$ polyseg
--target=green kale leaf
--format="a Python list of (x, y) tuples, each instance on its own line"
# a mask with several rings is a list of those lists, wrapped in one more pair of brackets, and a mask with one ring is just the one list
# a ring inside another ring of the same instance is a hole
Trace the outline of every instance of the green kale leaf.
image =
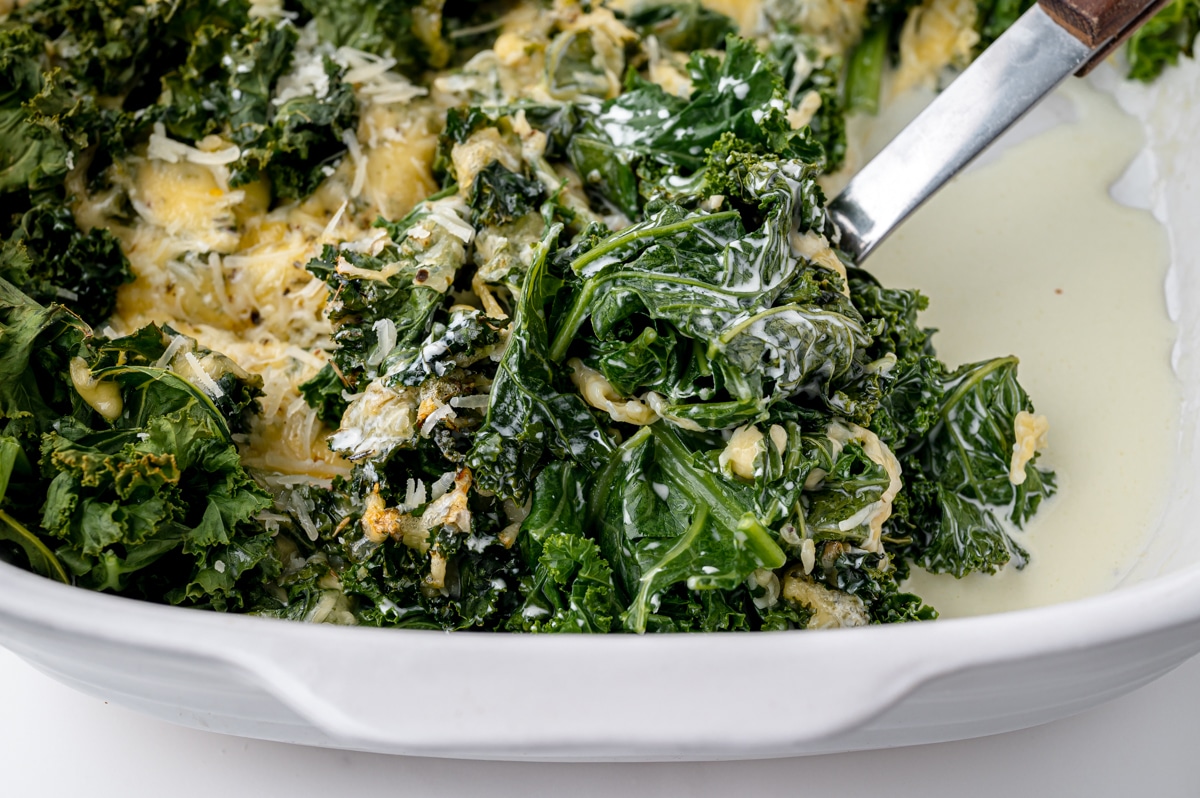
[(586, 526), (586, 473), (564, 461), (555, 461), (540, 472), (534, 485), (530, 514), (522, 524), (518, 539), (522, 555), (532, 573), (521, 580), (522, 606), (510, 619), (508, 627), (512, 631), (587, 633), (617, 631), (622, 607), (613, 581), (611, 569), (595, 542), (583, 536)]
[(793, 134), (783, 111), (784, 88), (777, 67), (750, 42), (730, 35), (724, 56), (696, 53), (688, 66), (694, 89), (689, 99), (674, 97), (655, 84), (642, 82), (590, 113), (568, 146), (568, 156), (577, 173), (584, 177), (588, 188), (633, 220), (639, 217), (642, 174), (693, 174), (705, 165), (708, 152), (724, 134), (732, 134), (747, 150), (782, 151)]
[(616, 451), (593, 489), (591, 511), (603, 555), (610, 563), (630, 601), (622, 619), (627, 631), (645, 632), (667, 589), (682, 582), (690, 590), (731, 590), (741, 586), (756, 569), (783, 567), (786, 556), (755, 511), (751, 490), (705, 467), (702, 458), (671, 427), (660, 423), (639, 431)]
[[(629, 365), (620, 383), (631, 386), (634, 369), (649, 380), (639, 387), (656, 390), (668, 399), (664, 415), (710, 428), (729, 428), (766, 417), (770, 405), (802, 391), (832, 398), (834, 386), (861, 373), (865, 347), (870, 343), (857, 312), (840, 293), (840, 277), (793, 254), (789, 236), (819, 226), (823, 217), (813, 164), (726, 151), (719, 193), (732, 199), (735, 210), (712, 212), (687, 210), (672, 203), (648, 205), (646, 219), (596, 242), (566, 250), (559, 259), (573, 289), (550, 348), (550, 359), (562, 361), (587, 320), (597, 345), (587, 359), (613, 364), (613, 339), (629, 345), (616, 351), (618, 365)], [(695, 341), (694, 352), (678, 346), (670, 354), (653, 348), (658, 338), (672, 335), (663, 324), (672, 326), (677, 336)], [(692, 363), (675, 366), (667, 360), (689, 356)], [(748, 233), (745, 218), (760, 224)]]
[(1126, 48), (1130, 78), (1146, 82), (1154, 81), (1168, 66), (1176, 65), (1181, 54), (1189, 58), (1193, 57), (1196, 37), (1200, 32), (1200, 0), (1173, 0), (1130, 36)]
[(342, 80), (343, 70), (327, 57), (323, 61), (330, 88), (324, 96), (307, 95), (290, 98), (272, 110), (269, 124), (249, 128), (240, 136), (234, 136), (243, 145), (242, 156), (234, 167), (230, 185), (239, 185), (251, 181), (260, 173), (269, 180), (275, 196), (284, 199), (295, 199), (307, 196), (324, 180), (328, 172), (346, 152), (344, 137), (347, 132), (353, 133), (357, 125), (358, 111), (352, 88)]
[[(396, 349), (410, 349), (431, 333), (435, 312), (443, 306), (444, 292), (466, 260), (465, 243), (473, 231), (455, 208), (432, 198), (419, 205), (398, 223), (379, 222), (389, 233), (393, 242), (374, 255), (326, 246), (322, 254), (307, 265), (308, 270), (331, 287), (327, 311), (335, 330), (333, 338), (339, 347), (332, 358), (343, 378), (353, 390), (364, 378), (373, 379), (383, 373), (385, 359)], [(420, 226), (418, 240), (408, 234)]]
[(562, 227), (558, 223), (548, 227), (535, 261), (527, 272), (504, 354), (499, 363), (491, 390), (486, 422), (478, 432), (467, 460), (480, 489), (522, 502), (528, 494), (534, 476), (547, 456), (571, 460), (588, 471), (597, 471), (607, 460), (612, 445), (590, 409), (576, 391), (560, 392), (557, 386), (559, 373), (547, 353), (549, 348), (545, 308), (558, 286), (558, 281), (546, 274), (546, 259)]
[(32, 191), (57, 185), (70, 169), (72, 155), (70, 146), (61, 135), (44, 126), (32, 124), (32, 114), (26, 106), (44, 89), (45, 39), (26, 26), (0, 27), (0, 195), (20, 190)]
[(8, 240), (0, 244), (0, 276), (12, 283), (35, 301), (42, 304), (61, 303), (92, 325), (100, 325), (111, 316), (115, 309), (117, 289), (134, 278), (128, 262), (115, 238), (108, 230), (97, 228), (85, 233), (77, 227), (69, 208), (47, 200), (26, 212)]
[(545, 191), (540, 181), (511, 172), (497, 161), (493, 161), (477, 174), (471, 188), (470, 203), (472, 210), (472, 222), (475, 227), (506, 225), (532, 211), (536, 211), (545, 197)]
[(698, 0), (649, 0), (637, 4), (626, 20), (626, 24), (638, 31), (643, 37), (653, 35), (664, 47), (680, 52), (693, 52), (699, 50), (721, 48), (728, 35), (736, 33), (736, 26), (730, 18), (701, 4)]
[(908, 472), (913, 509), (903, 524), (916, 542), (916, 562), (929, 571), (952, 573), (959, 577), (974, 571), (992, 573), (1012, 559), (1021, 567), (1028, 556), (1005, 529), (1001, 518), (1021, 527), (1055, 490), (1054, 473), (1038, 468), (1033, 459), (1023, 467), (1024, 480), (1015, 485), (1009, 475), (1015, 440), (1014, 421), (1020, 411), (1032, 412), (1032, 403), (1017, 381), (1017, 359), (1009, 357), (966, 365), (943, 378), (939, 418), (917, 450), (906, 455), (906, 461), (918, 466)]
[(332, 364), (326, 363), (314, 377), (299, 386), (301, 394), (307, 404), (318, 411), (318, 416), (324, 423), (333, 428), (337, 427), (348, 405), (348, 401), (343, 397), (347, 387)]

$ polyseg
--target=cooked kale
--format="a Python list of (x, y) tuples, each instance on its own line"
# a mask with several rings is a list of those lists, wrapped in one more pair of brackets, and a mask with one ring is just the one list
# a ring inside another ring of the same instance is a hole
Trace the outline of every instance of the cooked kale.
[[(269, 537), (253, 520), (271, 500), (245, 472), (231, 437), (228, 417), (213, 400), (230, 399), (229, 413), (240, 418), (255, 388), (248, 376), (207, 380), (228, 387), (211, 396), (166, 366), (145, 365), (144, 350), (157, 340), (160, 357), (165, 350), (160, 330), (141, 331), (129, 341), (96, 340), (84, 323), (60, 306), (43, 307), (0, 280), (0, 372), (5, 377), (0, 395), (6, 421), (0, 460), (6, 485), (21, 484), (23, 496), (10, 491), (3, 498), (5, 539), (21, 542), (32, 566), (45, 573), (69, 573), (76, 584), (158, 600), (223, 609), (243, 607), (242, 590), (247, 582), (263, 582), (279, 572)], [(216, 371), (224, 361), (204, 352)], [(34, 505), (28, 504), (30, 496), (44, 497)]]
[(59, 301), (90, 324), (98, 325), (114, 313), (118, 287), (133, 279), (129, 264), (116, 239), (108, 230), (97, 228), (85, 233), (78, 229), (69, 209), (61, 204), (45, 201), (24, 213), (7, 241), (0, 244), (0, 275), (37, 302), (45, 304)]
[[(407, 628), (567, 633), (775, 630), (929, 620), (937, 613), (902, 587), (912, 565), (959, 576), (1024, 563), (1019, 530), (1055, 490), (1054, 475), (1012, 453), (1031, 446), (1032, 403), (1017, 382), (1014, 357), (948, 369), (919, 320), (923, 295), (882, 286), (832, 247), (819, 178), (846, 160), (846, 113), (873, 110), (911, 0), (872, 1), (861, 37), (838, 56), (818, 34), (770, 7), (771, 28), (756, 41), (737, 37), (732, 20), (693, 0), (648, 0), (614, 16), (600, 3), (549, 9), (529, 33), (512, 33), (508, 4), (422, 0), (296, 0), (280, 18), (246, 1), (33, 0), (0, 23), (0, 189), (8, 214), (0, 226), (0, 553), (54, 579), (145, 599), (282, 618)], [(219, 137), (223, 161), (210, 174), (234, 198), (238, 252), (191, 240), (176, 266), (201, 253), (226, 258), (294, 233), (288, 212), (316, 220), (306, 270), (327, 288), (324, 325), (294, 361), (290, 394), (165, 325), (119, 335), (118, 289), (132, 274), (122, 248), (143, 211), (125, 161), (164, 143), (151, 135), (205, 148)], [(356, 136), (355, 165), (386, 169), (386, 148), (409, 137), (437, 147), (431, 178), (444, 186), (398, 218), (378, 218), (374, 199), (338, 194)], [(1145, 78), (1191, 47), (1197, 5), (1179, 0), (1133, 42), (1135, 75)], [(301, 422), (334, 453), (313, 472), (276, 474), (244, 452), (274, 435), (304, 440)], [(366, 83), (394, 65), (429, 98), (376, 103)], [(980, 0), (977, 27), (985, 45), (1017, 17), (1027, 0)], [(118, 226), (90, 229), (86, 197), (103, 196)], [(340, 242), (341, 228), (361, 225), (361, 237)]]
[(1195, 41), (1200, 32), (1200, 2), (1196, 0), (1172, 0), (1142, 27), (1133, 33), (1126, 45), (1126, 52), (1129, 64), (1129, 77), (1146, 82), (1152, 81), (1160, 75), (1166, 67), (1177, 65), (1180, 55), (1193, 58)]
[(724, 43), (727, 36), (737, 32), (734, 23), (727, 16), (703, 6), (698, 0), (658, 0), (639, 3), (628, 17), (628, 24), (645, 36), (653, 36), (666, 48), (680, 52), (690, 52), (706, 49), (717, 49)]

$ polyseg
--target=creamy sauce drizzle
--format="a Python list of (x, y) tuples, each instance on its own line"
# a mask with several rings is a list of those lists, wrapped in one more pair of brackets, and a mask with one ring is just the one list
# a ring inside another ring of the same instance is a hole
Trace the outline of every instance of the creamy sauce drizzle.
[(1148, 213), (1120, 206), (1108, 193), (1142, 146), (1141, 124), (1119, 111), (1112, 99), (1073, 79), (1053, 98), (1058, 114), (1072, 120), (1018, 143), (954, 180), (873, 255), (867, 266), (888, 285), (918, 287), (932, 299), (922, 322), (941, 331), (934, 341), (939, 353), (951, 366), (1015, 352), (1021, 357), (1020, 376), (1040, 412), (1050, 418), (1049, 446), (1040, 462), (1058, 471), (1059, 493), (1016, 538), (1033, 555), (1026, 569), (961, 579), (916, 571), (906, 586), (951, 618), (1047, 605), (1105, 592), (1133, 565), (1160, 512), (1169, 482), (1181, 391), (1169, 363), (1176, 330), (1167, 317), (1162, 286), (1169, 259), (1165, 232)]

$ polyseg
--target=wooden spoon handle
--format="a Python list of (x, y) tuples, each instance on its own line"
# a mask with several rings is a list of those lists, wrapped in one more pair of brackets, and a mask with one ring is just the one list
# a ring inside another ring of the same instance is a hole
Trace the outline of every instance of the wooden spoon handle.
[(1121, 45), (1129, 36), (1163, 7), (1170, 0), (1037, 0), (1043, 11), (1057, 23), (1090, 48), (1099, 48), (1095, 54), (1077, 74), (1084, 75)]

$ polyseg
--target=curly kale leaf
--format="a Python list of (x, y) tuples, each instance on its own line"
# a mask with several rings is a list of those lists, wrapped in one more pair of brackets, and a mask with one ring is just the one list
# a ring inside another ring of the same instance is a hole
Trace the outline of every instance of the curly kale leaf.
[(530, 513), (523, 523), (518, 538), (522, 556), (533, 574), (521, 580), (522, 606), (507, 623), (510, 630), (532, 632), (607, 632), (619, 629), (619, 618), (623, 608), (613, 581), (611, 569), (595, 542), (584, 537), (587, 474), (563, 461), (555, 461), (540, 472), (535, 483)]
[(56, 185), (70, 169), (72, 153), (69, 143), (59, 134), (44, 126), (32, 124), (32, 114), (26, 106), (44, 89), (45, 51), (44, 38), (25, 26), (0, 28), (0, 195), (19, 190), (35, 190)]
[(204, 24), (195, 32), (186, 61), (177, 71), (163, 77), (163, 85), (170, 98), (162, 118), (167, 129), (174, 136), (188, 140), (198, 140), (209, 134), (220, 132), (227, 124), (236, 142), (242, 143), (248, 138), (242, 128), (257, 128), (267, 124), (271, 113), (272, 86), (289, 64), (298, 35), (294, 27), (266, 19), (251, 20), (243, 29), (230, 28), (227, 20), (215, 19)]
[(327, 362), (314, 377), (299, 386), (300, 393), (308, 405), (317, 410), (318, 417), (326, 424), (333, 428), (337, 427), (349, 403), (344, 397), (346, 386), (334, 367)]
[(784, 89), (777, 67), (749, 41), (729, 36), (724, 57), (697, 52), (688, 66), (694, 88), (688, 100), (669, 95), (656, 84), (641, 82), (589, 115), (568, 146), (569, 160), (591, 190), (632, 219), (638, 218), (641, 202), (641, 175), (664, 173), (689, 175), (704, 167), (708, 150), (725, 134), (732, 134), (745, 149), (781, 152), (794, 134), (782, 110)]
[(727, 36), (737, 32), (734, 22), (725, 15), (705, 7), (697, 0), (652, 0), (638, 4), (626, 19), (626, 24), (638, 31), (644, 37), (653, 35), (665, 47), (680, 52), (691, 52), (708, 49), (718, 49), (725, 41)]
[(852, 549), (838, 554), (830, 574), (831, 586), (861, 598), (868, 610), (872, 623), (878, 624), (933, 620), (938, 617), (937, 611), (927, 605), (918, 596), (900, 591), (897, 570), (886, 555), (874, 554), (860, 550)]
[(114, 365), (93, 368), (90, 377), (98, 383), (111, 382), (119, 389), (123, 407), (110, 428), (92, 429), (79, 423), (60, 423), (42, 438), (42, 472), (49, 483), (40, 521), (43, 533), (61, 542), (56, 552), (81, 585), (154, 599), (226, 609), (241, 607), (243, 599), (235, 583), (244, 574), (255, 573), (251, 581), (269, 578), (277, 568), (268, 539), (252, 519), (272, 502), (243, 469), (224, 417), (207, 394), (169, 370), (148, 366)]
[(478, 310), (459, 308), (452, 310), (448, 323), (435, 321), (428, 336), (414, 346), (399, 346), (384, 360), (382, 367), (389, 385), (419, 386), (431, 378), (439, 379), (450, 375), (459, 367), (465, 368), (490, 355), (499, 342), (501, 321), (490, 319)]
[[(253, 518), (271, 503), (243, 469), (226, 418), (209, 395), (167, 368), (137, 364), (165, 350), (162, 333), (153, 327), (112, 343), (93, 339), (89, 327), (61, 306), (42, 307), (0, 279), (0, 416), (6, 421), (0, 463), (8, 486), (19, 478), (22, 496), (8, 492), (0, 503), (7, 518), (5, 538), (36, 536), (42, 546), (25, 546), (31, 563), (46, 573), (59, 561), (82, 586), (224, 609), (242, 606), (241, 584), (270, 577), (276, 566)], [(221, 566), (207, 560), (224, 577), (203, 579), (206, 558), (223, 557)], [(240, 395), (231, 381), (209, 377), (232, 400)], [(177, 596), (172, 589), (203, 580)], [(39, 548), (53, 549), (54, 559), (46, 558)], [(37, 507), (23, 496), (36, 497)]]
[[(355, 613), (359, 623), (376, 626), (453, 630), (458, 629), (500, 630), (520, 605), (519, 585), (522, 560), (517, 550), (503, 547), (495, 534), (501, 521), (477, 496), (472, 506), (473, 535), (468, 537), (448, 527), (430, 529), (423, 543), (386, 541), (363, 558), (355, 555), (355, 542), (349, 539), (345, 548), (346, 563), (339, 575), (346, 594), (357, 602)], [(447, 562), (441, 589), (430, 585), (432, 551)]]
[(204, 0), (186, 3), (145, 3), (138, 0), (43, 0), (18, 9), (14, 16), (17, 22), (26, 23), (51, 40), (67, 72), (86, 89), (102, 96), (119, 97), (134, 92), (148, 94), (151, 102), (159, 89), (158, 78), (171, 71), (186, 58), (190, 43), (201, 28), (208, 24), (237, 29), (249, 19), (249, 3), (244, 0)]
[(919, 326), (918, 315), (928, 304), (928, 299), (917, 291), (885, 288), (866, 272), (853, 269), (850, 274), (850, 288), (852, 301), (865, 320), (872, 342), (866, 357), (876, 365), (857, 388), (861, 392), (875, 394), (878, 405), (871, 418), (871, 428), (895, 451), (904, 451), (917, 443), (937, 420), (942, 392), (941, 381), (946, 369), (933, 353), (931, 338), (934, 331)]
[(546, 538), (533, 576), (522, 581), (521, 589), (525, 599), (521, 607), (512, 617), (507, 627), (511, 631), (550, 633), (603, 633), (618, 630), (622, 608), (616, 597), (611, 570), (594, 541), (573, 534), (553, 534)]
[[(315, 20), (320, 38), (339, 46), (349, 46), (396, 59), (400, 69), (414, 75), (426, 68), (440, 68), (446, 66), (453, 54), (452, 42), (443, 37), (444, 10), (445, 0), (298, 0), (299, 4)], [(466, 4), (459, 15), (470, 16), (472, 4)]]
[(496, 160), (477, 173), (471, 188), (470, 201), (472, 212), (472, 222), (475, 227), (506, 225), (532, 211), (536, 211), (545, 197), (545, 191), (540, 181), (517, 174), (507, 169)]
[(134, 279), (128, 262), (114, 236), (107, 230), (99, 228), (83, 233), (76, 225), (69, 208), (53, 202), (43, 202), (25, 213), (7, 241), (0, 244), (0, 276), (12, 283), (40, 304), (61, 303), (93, 325), (101, 324), (114, 313), (118, 287)]
[[(822, 223), (823, 213), (811, 163), (725, 152), (721, 188), (736, 209), (716, 212), (690, 211), (672, 203), (649, 205), (646, 219), (598, 241), (566, 250), (558, 260), (575, 281), (550, 349), (550, 358), (562, 361), (587, 320), (596, 343), (587, 359), (621, 366), (626, 351), (631, 357), (621, 383), (629, 388), (634, 367), (647, 376), (641, 388), (657, 390), (668, 399), (667, 417), (686, 419), (707, 428), (729, 428), (765, 417), (771, 404), (799, 392), (831, 396), (832, 386), (859, 373), (864, 349), (869, 343), (857, 313), (840, 292), (840, 276), (812, 266), (792, 252), (790, 236)], [(667, 323), (680, 338), (694, 340), (694, 350), (679, 346), (669, 354), (653, 348), (658, 337), (669, 337)], [(745, 220), (760, 216), (758, 229), (747, 232)]]
[(1200, 32), (1200, 0), (1173, 0), (1133, 34), (1127, 42), (1126, 50), (1129, 66), (1128, 77), (1148, 83), (1157, 78), (1167, 66), (1177, 65), (1180, 56), (1193, 57), (1196, 37)]
[(522, 502), (528, 494), (532, 480), (546, 457), (568, 459), (590, 471), (598, 470), (607, 460), (612, 446), (590, 409), (576, 391), (561, 392), (557, 386), (561, 372), (550, 361), (545, 309), (560, 282), (546, 274), (546, 256), (556, 241), (562, 225), (550, 226), (540, 245), (539, 253), (526, 275), (506, 349), (500, 361), (491, 391), (486, 423), (479, 431), (467, 460), (481, 489)]
[(602, 551), (631, 601), (622, 619), (627, 630), (645, 632), (666, 590), (682, 583), (688, 590), (737, 589), (755, 570), (780, 568), (787, 558), (756, 512), (752, 490), (703, 466), (703, 452), (695, 452), (671, 427), (658, 423), (635, 434), (612, 457), (593, 489), (591, 511)]
[(1054, 475), (1030, 462), (1024, 466), (1024, 481), (1015, 485), (1009, 475), (1015, 437), (1015, 417), (1020, 411), (1032, 412), (1032, 403), (1017, 381), (1017, 359), (1009, 357), (964, 366), (942, 378), (942, 396), (939, 418), (917, 450), (906, 454), (911, 507), (902, 523), (914, 540), (915, 561), (927, 570), (962, 575), (977, 571), (991, 573), (1013, 559), (1021, 567), (1028, 556), (1002, 526), (1005, 518), (1020, 528), (1055, 490)]

